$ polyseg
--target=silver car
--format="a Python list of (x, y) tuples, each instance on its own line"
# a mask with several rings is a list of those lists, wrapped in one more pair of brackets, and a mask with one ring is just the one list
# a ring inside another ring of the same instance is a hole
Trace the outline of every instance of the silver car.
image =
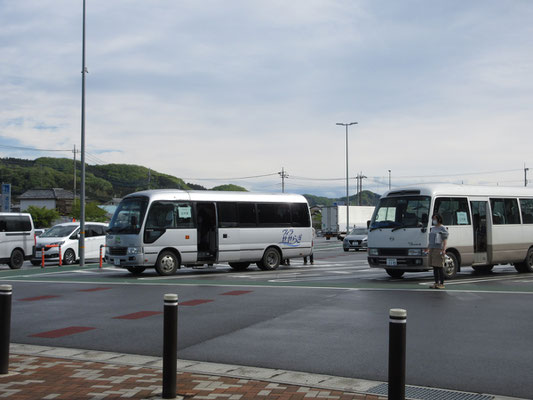
[(355, 228), (343, 239), (343, 248), (346, 253), (351, 249), (358, 251), (359, 250), (367, 250), (368, 228)]

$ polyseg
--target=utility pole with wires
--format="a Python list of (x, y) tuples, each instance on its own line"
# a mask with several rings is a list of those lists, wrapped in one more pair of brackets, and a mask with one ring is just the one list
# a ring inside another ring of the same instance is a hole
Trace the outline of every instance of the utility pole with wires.
[(285, 191), (285, 179), (289, 177), (289, 176), (284, 169), (284, 167), (282, 167), (282, 171), (277, 173), (281, 176), (282, 184), (282, 193), (286, 192)]
[(389, 168), (388, 173), (388, 189), (391, 190), (391, 171)]
[(528, 181), (527, 177), (527, 173), (529, 170), (529, 168), (526, 168), (526, 164), (524, 162), (524, 186), (527, 187)]

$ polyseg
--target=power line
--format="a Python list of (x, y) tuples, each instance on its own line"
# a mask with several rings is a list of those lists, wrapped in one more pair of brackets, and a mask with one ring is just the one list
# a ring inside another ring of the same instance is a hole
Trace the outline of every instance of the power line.
[(34, 151), (47, 152), (72, 152), (72, 150), (70, 149), (45, 149), (28, 147), (14, 146), (4, 145), (0, 145), (0, 147), (5, 148)]
[(275, 176), (279, 174), (280, 173), (276, 172), (274, 173), (251, 176), (242, 177), (224, 178), (194, 178), (188, 177), (182, 178), (180, 179), (187, 180), (208, 181), (228, 181), (235, 180), (248, 179), (266, 177), (271, 176)]

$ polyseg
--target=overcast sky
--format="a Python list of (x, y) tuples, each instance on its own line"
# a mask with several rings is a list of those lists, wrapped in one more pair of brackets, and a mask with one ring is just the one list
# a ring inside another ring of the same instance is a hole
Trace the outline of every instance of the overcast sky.
[[(533, 167), (533, 0), (409, 1), (385, 0), (294, 0), (288, 1), (216, 0), (87, 0), (86, 143), (89, 163), (136, 163), (207, 186), (232, 182), (252, 190), (280, 191), (280, 176), (231, 181), (227, 178), (274, 174), (283, 167), (287, 170), (286, 191), (335, 196), (345, 194), (345, 130), (334, 123), (358, 121), (349, 132), (350, 177), (361, 171), (367, 176), (364, 187), (382, 193), (391, 169), (393, 186), (424, 181), (442, 181), (523, 186), (523, 164)], [(34, 152), (6, 147), (13, 146), (47, 149), (71, 149), (80, 142), (82, 0), (0, 0), (0, 146), (0, 157), (73, 156), (67, 152)], [(341, 180), (320, 181), (307, 178), (337, 178)], [(198, 178), (222, 178), (205, 182)]]

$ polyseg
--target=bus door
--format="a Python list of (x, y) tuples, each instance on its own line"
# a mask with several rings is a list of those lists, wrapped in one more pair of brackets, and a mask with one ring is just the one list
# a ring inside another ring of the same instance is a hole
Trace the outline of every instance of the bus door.
[(473, 219), (474, 250), (474, 264), (488, 264), (489, 260), (487, 254), (487, 214), (488, 206), (487, 201), (470, 201)]
[(196, 207), (197, 235), (197, 245), (198, 253), (197, 261), (216, 261), (218, 249), (217, 236), (216, 213), (216, 208), (215, 203), (209, 202), (197, 202)]

